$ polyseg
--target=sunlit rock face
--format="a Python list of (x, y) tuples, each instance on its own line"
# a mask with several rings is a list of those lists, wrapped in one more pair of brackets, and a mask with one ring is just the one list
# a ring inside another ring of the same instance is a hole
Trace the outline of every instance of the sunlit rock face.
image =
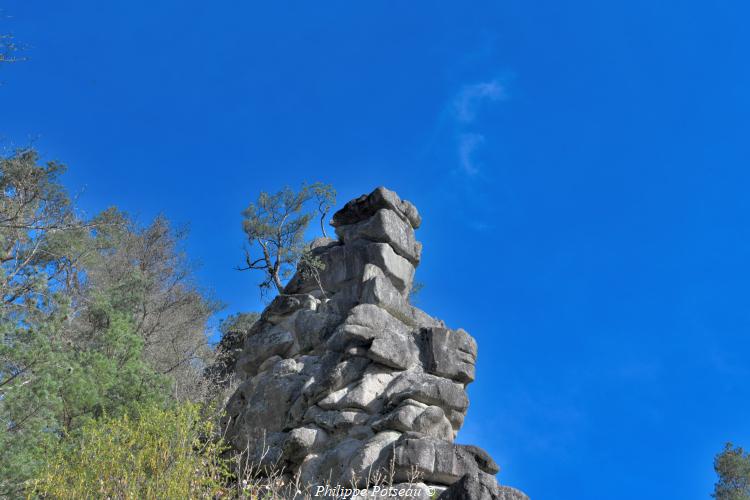
[(408, 297), (423, 248), (414, 235), (422, 220), (415, 206), (382, 187), (347, 203), (331, 220), (339, 240), (318, 238), (313, 244), (313, 253), (325, 264), (317, 279), (294, 276), (283, 293), (272, 301), (247, 336), (243, 354), (235, 367), (244, 381), (229, 401), (224, 422), (227, 438), (237, 450), (245, 450), (256, 465), (281, 467), (289, 476), (298, 475), (303, 484), (354, 485), (359, 488), (372, 486), (373, 477), (381, 476), (394, 483), (416, 483), (424, 491), (438, 492), (443, 499), (524, 499), (522, 492), (496, 484), (497, 464), (481, 448), (453, 443), (469, 406), (465, 386), (474, 380), (478, 344), (465, 330), (451, 328), (410, 304)]

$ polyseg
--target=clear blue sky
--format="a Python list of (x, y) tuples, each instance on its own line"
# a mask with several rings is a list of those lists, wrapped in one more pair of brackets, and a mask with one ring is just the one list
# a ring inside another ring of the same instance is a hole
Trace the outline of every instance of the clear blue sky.
[(373, 2), (130, 1), (126, 2), (10, 0), (2, 3), (8, 18), (0, 23), (29, 46), (27, 63), (0, 68), (0, 131), (7, 144), (33, 144), (47, 157), (69, 164), (66, 182), (90, 214), (113, 203), (147, 221), (161, 211), (178, 224), (190, 224), (189, 254), (202, 264), (199, 279), (229, 305), (225, 313), (261, 308), (251, 275), (232, 270), (241, 258), (240, 210), (261, 191), (318, 180), (335, 184), (343, 201), (384, 184), (417, 204), (426, 220), (418, 234), (426, 248), (418, 276), (426, 285), (419, 304), (427, 311), (471, 332), (479, 342), (478, 381), (469, 387), (472, 403), (461, 439), (487, 448), (502, 466), (500, 481), (523, 488), (535, 500), (706, 499), (713, 488), (712, 458), (727, 439), (750, 447), (750, 269), (750, 99), (748, 4), (743, 1), (579, 0), (575, 1)]

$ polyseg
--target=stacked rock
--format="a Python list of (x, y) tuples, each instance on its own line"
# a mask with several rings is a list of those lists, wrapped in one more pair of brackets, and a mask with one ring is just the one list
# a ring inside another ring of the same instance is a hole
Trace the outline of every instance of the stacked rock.
[(497, 464), (479, 447), (453, 444), (469, 405), (465, 387), (474, 380), (477, 342), (463, 329), (454, 330), (410, 304), (408, 298), (422, 249), (414, 233), (422, 221), (415, 206), (382, 187), (347, 203), (331, 220), (339, 240), (320, 238), (313, 243), (312, 255), (322, 264), (298, 273), (265, 310), (249, 332), (236, 369), (244, 381), (230, 399), (224, 424), (229, 442), (256, 465), (280, 467), (299, 478), (301, 484), (315, 485), (372, 487), (374, 478), (385, 478), (390, 484), (411, 483), (422, 490), (422, 499), (438, 490), (444, 499), (523, 499), (528, 497), (513, 489), (496, 484)]

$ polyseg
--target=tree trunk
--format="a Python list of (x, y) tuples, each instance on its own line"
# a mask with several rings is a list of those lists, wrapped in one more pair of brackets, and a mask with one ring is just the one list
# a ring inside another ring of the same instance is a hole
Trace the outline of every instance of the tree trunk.
[(280, 295), (284, 293), (283, 292), (284, 287), (280, 279), (276, 270), (274, 270), (272, 274), (272, 278), (275, 285)]
[(327, 214), (327, 212), (324, 212), (321, 217), (320, 220), (320, 224), (323, 236), (323, 237), (327, 238), (327, 234), (324, 225), (324, 221)]

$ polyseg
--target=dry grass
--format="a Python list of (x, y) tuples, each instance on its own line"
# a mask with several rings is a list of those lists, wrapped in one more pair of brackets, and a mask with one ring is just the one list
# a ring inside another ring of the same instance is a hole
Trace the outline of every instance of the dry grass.
[[(250, 455), (249, 449), (233, 455), (230, 460), (231, 464), (230, 468), (233, 478), (232, 498), (238, 498), (252, 500), (274, 500), (278, 499), (309, 500), (323, 497), (314, 495), (320, 487), (335, 490), (338, 485), (341, 489), (358, 490), (370, 490), (376, 487), (389, 488), (395, 486), (394, 479), (396, 477), (395, 454), (391, 454), (392, 458), (387, 467), (368, 470), (368, 474), (363, 478), (359, 478), (353, 475), (347, 484), (343, 485), (334, 484), (330, 479), (321, 484), (302, 484), (299, 471), (293, 474), (278, 465), (264, 466), (258, 464), (265, 462), (269, 449), (264, 447), (264, 452), (258, 462), (254, 463), (245, 459)], [(421, 482), (421, 475), (416, 468), (411, 468), (406, 482), (399, 484), (415, 485)], [(374, 496), (362, 497), (355, 498), (375, 498)]]

